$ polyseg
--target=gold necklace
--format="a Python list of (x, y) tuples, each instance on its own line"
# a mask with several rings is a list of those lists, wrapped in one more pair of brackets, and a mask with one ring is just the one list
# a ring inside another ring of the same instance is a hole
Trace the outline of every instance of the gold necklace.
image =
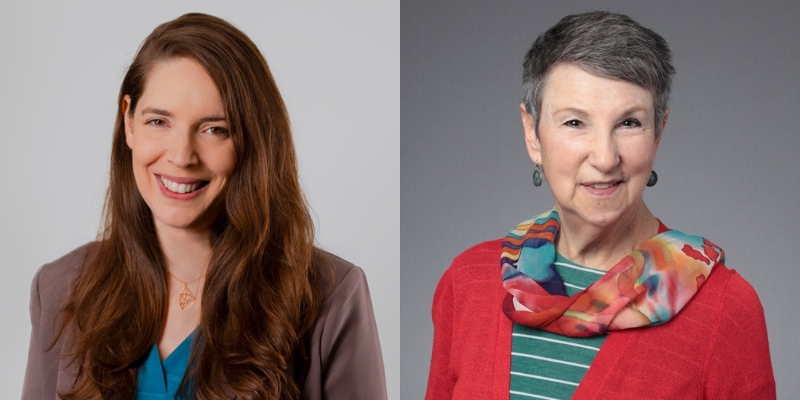
[(192, 307), (196, 300), (196, 296), (191, 291), (188, 287), (189, 284), (197, 281), (202, 278), (204, 274), (193, 280), (188, 282), (182, 280), (170, 272), (168, 271), (169, 275), (176, 279), (184, 285), (179, 295), (180, 300), (179, 304), (182, 310), (186, 310)]

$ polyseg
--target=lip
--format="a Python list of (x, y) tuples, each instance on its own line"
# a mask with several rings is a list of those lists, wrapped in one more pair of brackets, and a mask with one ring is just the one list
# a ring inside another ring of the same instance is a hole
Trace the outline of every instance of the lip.
[(163, 174), (154, 174), (156, 180), (161, 193), (168, 198), (178, 200), (190, 200), (195, 198), (205, 191), (208, 185), (205, 185), (189, 193), (175, 193), (166, 188), (161, 180), (161, 176), (176, 183), (189, 184), (203, 182), (203, 180), (188, 178), (176, 177)]
[(198, 179), (172, 176), (164, 174), (155, 174), (157, 178), (163, 177), (173, 182), (181, 184), (189, 184), (201, 182), (204, 180)]
[[(592, 182), (582, 183), (583, 188), (588, 192), (593, 195), (600, 196), (609, 196), (616, 192), (622, 182), (623, 181), (596, 181)], [(610, 184), (611, 186), (602, 189), (593, 187), (595, 185), (603, 185), (606, 184)]]

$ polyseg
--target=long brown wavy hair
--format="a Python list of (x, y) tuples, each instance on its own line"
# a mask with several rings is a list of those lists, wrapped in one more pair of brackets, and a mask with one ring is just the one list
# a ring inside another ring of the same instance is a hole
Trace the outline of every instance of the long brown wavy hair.
[(264, 57), (250, 39), (234, 26), (214, 16), (192, 13), (160, 25), (144, 41), (122, 81), (112, 147), (110, 181), (104, 208), (104, 222), (98, 241), (93, 243), (63, 310), (64, 319), (59, 336), (69, 337), (68, 355), (77, 366), (78, 374), (71, 390), (59, 394), (66, 399), (132, 399), (135, 395), (138, 369), (157, 340), (166, 318), (168, 278), (165, 261), (154, 228), (151, 212), (137, 189), (132, 169), (132, 154), (125, 140), (122, 98), (129, 94), (132, 115), (154, 64), (178, 57), (187, 57), (202, 65), (214, 81), (222, 97), (236, 154), (236, 163), (224, 199), (224, 209), (211, 230), (212, 255), (203, 289), (201, 319), (194, 341), (190, 366), (180, 389), (198, 399), (220, 399), (233, 395), (241, 399), (298, 399), (306, 356), (302, 339), (313, 326), (321, 306), (322, 293), (313, 261), (313, 225), (298, 179), (298, 171), (287, 111)]

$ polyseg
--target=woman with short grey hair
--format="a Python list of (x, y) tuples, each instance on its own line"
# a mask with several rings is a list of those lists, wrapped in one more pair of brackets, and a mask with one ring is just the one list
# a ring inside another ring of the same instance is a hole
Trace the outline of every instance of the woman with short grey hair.
[(516, 225), (505, 238), (478, 244), (458, 256), (439, 282), (433, 304), (434, 344), (426, 399), (551, 399), (638, 398), (772, 399), (776, 396), (763, 310), (755, 290), (736, 272), (727, 268), (723, 250), (708, 239), (671, 229), (653, 215), (643, 201), (644, 189), (656, 185), (658, 178), (652, 167), (669, 114), (668, 101), (674, 68), (669, 47), (662, 37), (623, 15), (599, 12), (568, 16), (538, 37), (524, 59), (522, 115), (527, 151), (533, 162), (533, 184), (538, 187), (546, 180), (555, 198), (554, 208)]

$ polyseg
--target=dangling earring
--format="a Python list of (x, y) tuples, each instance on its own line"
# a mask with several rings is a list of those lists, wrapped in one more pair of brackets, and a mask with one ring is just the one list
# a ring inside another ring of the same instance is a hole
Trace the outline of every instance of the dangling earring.
[(658, 180), (658, 176), (654, 170), (651, 170), (651, 173), (646, 185), (649, 187), (655, 186)]
[(539, 187), (542, 183), (541, 168), (540, 164), (536, 163), (535, 164), (535, 168), (533, 172), (533, 183), (535, 187)]

